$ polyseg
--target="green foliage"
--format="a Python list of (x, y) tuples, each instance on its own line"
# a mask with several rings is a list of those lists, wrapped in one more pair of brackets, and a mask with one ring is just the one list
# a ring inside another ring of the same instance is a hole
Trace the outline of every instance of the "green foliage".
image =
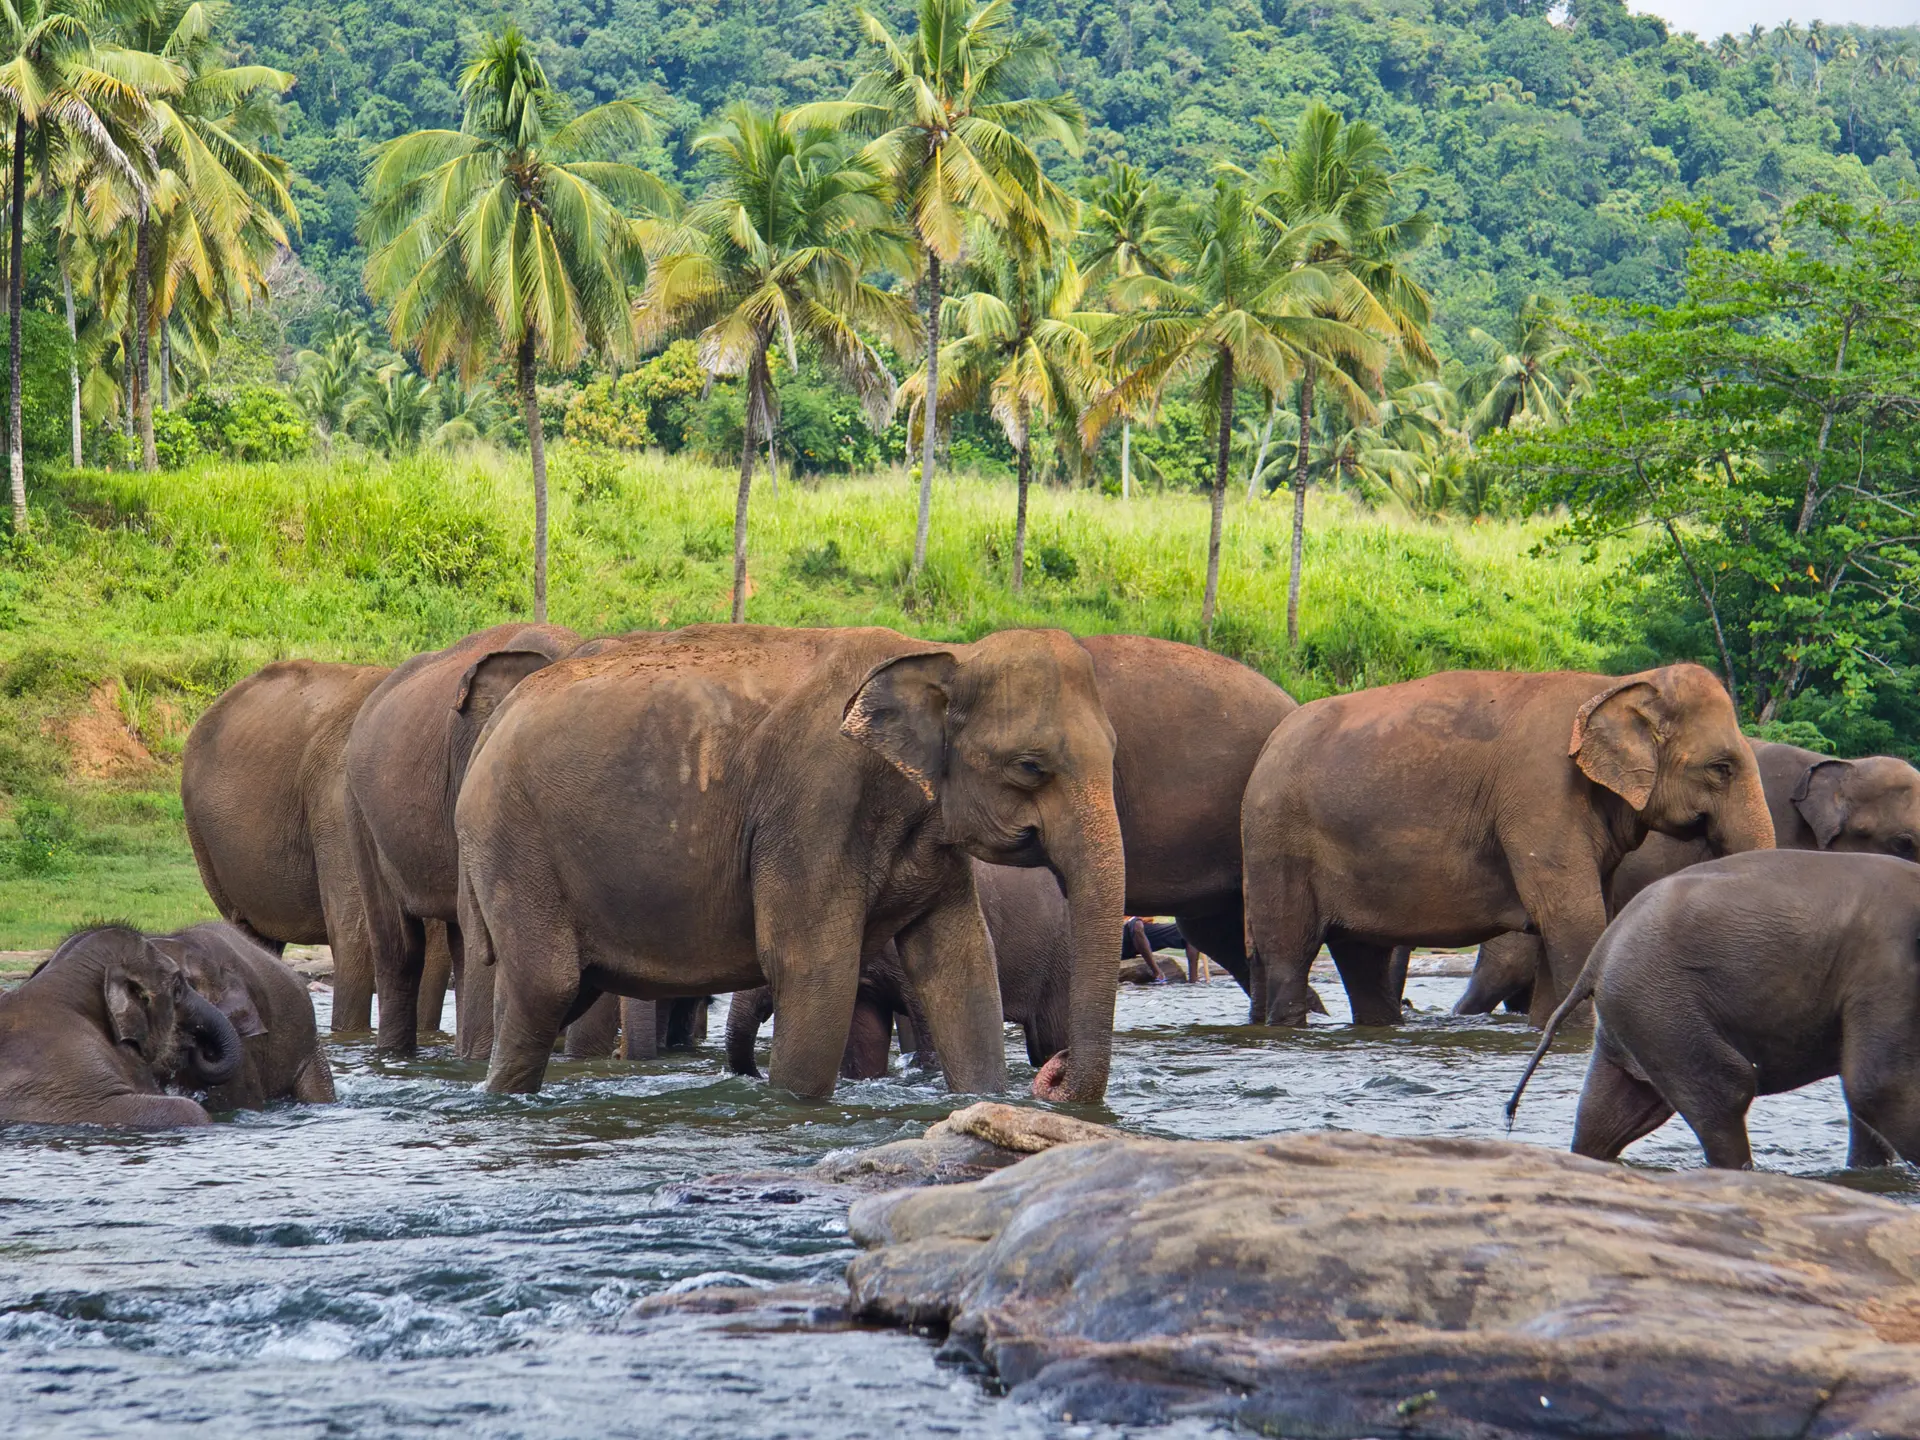
[(565, 438), (575, 443), (624, 450), (643, 450), (655, 439), (648, 425), (648, 408), (639, 395), (638, 376), (630, 372), (617, 380), (605, 375), (589, 381), (567, 406), (563, 426)]
[(313, 435), (307, 416), (292, 396), (275, 386), (244, 385), (225, 395), (201, 390), (176, 412), (192, 428), (198, 453), (227, 456), (234, 459), (272, 461), (298, 458), (310, 451)]
[(74, 856), (75, 828), (70, 814), (64, 807), (47, 800), (30, 797), (19, 801), (14, 809), (13, 822), (16, 835), (10, 842), (0, 842), (0, 862), (20, 876), (34, 877), (63, 874), (71, 869)]
[[(70, 458), (70, 397), (69, 358), (71, 350), (63, 321), (54, 315), (30, 308), (22, 311), (22, 435), (25, 460), (30, 474), (47, 465), (65, 465)], [(7, 327), (0, 322), (0, 374), (4, 374), (9, 363)], [(0, 396), (0, 437), (4, 437), (8, 416), (4, 398)]]

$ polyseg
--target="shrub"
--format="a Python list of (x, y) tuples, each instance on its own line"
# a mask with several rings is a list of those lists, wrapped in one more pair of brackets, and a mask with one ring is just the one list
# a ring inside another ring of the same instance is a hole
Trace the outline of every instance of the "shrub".
[(638, 372), (621, 376), (618, 381), (604, 375), (589, 382), (568, 404), (563, 425), (564, 437), (571, 442), (620, 450), (642, 450), (653, 441), (646, 404), (640, 393)]
[(223, 396), (210, 391), (197, 392), (177, 413), (193, 427), (200, 450), (244, 460), (288, 460), (308, 453), (314, 437), (307, 417), (290, 395), (276, 387), (246, 384)]
[(156, 410), (153, 417), (156, 450), (160, 466), (169, 469), (181, 468), (201, 456), (204, 452), (200, 431), (184, 414), (173, 410)]
[(5, 859), (11, 869), (24, 876), (40, 876), (64, 873), (70, 866), (74, 856), (75, 827), (69, 813), (61, 806), (36, 798), (25, 798), (18, 803), (13, 818), (17, 837), (5, 847)]

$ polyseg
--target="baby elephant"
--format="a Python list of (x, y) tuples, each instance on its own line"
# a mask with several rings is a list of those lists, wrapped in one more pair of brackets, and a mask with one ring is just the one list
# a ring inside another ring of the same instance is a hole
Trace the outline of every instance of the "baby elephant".
[(76, 933), (17, 989), (0, 996), (0, 1122), (158, 1127), (208, 1124), (208, 1111), (193, 1099), (164, 1092), (172, 1082), (191, 1088), (224, 1086), (240, 1072), (243, 1044), (230, 1019), (192, 987), (181, 967), (136, 930), (113, 925)]
[(180, 966), (194, 989), (224, 1013), (244, 1042), (244, 1062), (231, 1080), (210, 1089), (206, 1101), (208, 1110), (262, 1109), (270, 1102), (283, 1099), (326, 1104), (336, 1099), (330, 1066), (320, 1046), (314, 1012), (303, 980), (285, 963), (231, 924), (210, 921), (154, 940), (153, 944)]
[(1745, 1116), (1756, 1094), (1782, 1093), (1839, 1073), (1851, 1116), (1850, 1167), (1920, 1160), (1920, 866), (1888, 856), (1779, 849), (1750, 852), (1695, 866), (1655, 883), (1630, 902), (1599, 940), (1573, 993), (1554, 1015), (1527, 1071), (1529, 1077), (1562, 1018), (1587, 993), (1594, 997), (1597, 1021), (1588, 1073), (1579, 1104), (1572, 1150), (1581, 1155), (1608, 1160), (1679, 1112), (1698, 1137), (1710, 1166), (1746, 1169), (1752, 1158)]

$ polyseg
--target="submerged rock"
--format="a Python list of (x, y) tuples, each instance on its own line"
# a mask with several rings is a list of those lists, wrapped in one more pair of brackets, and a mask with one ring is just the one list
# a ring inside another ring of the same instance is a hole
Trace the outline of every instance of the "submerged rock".
[[(1062, 1418), (1137, 1423), (1199, 1413), (1289, 1437), (1417, 1436), (1485, 1440), (1534, 1435), (1726, 1437), (1920, 1436), (1920, 1211), (1814, 1181), (1712, 1171), (1658, 1176), (1517, 1144), (1313, 1134), (1225, 1144), (1111, 1138), (1090, 1125), (1086, 1143), (1064, 1143), (974, 1182), (871, 1196), (854, 1204), (849, 1228), (864, 1249), (849, 1269), (853, 1314), (863, 1320), (947, 1330), (946, 1357), (971, 1361)], [(1008, 1135), (1038, 1136), (1041, 1122), (993, 1118)]]

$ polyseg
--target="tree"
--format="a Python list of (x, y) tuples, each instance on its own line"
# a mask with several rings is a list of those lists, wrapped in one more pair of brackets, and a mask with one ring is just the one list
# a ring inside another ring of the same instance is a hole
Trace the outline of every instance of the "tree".
[(334, 325), (316, 347), (300, 351), (296, 357), (298, 376), (292, 392), (326, 447), (331, 448), (331, 439), (345, 428), (352, 407), (361, 394), (369, 374), (372, 358), (365, 328), (356, 322)]
[(1791, 208), (1785, 220), (1792, 244), (1779, 254), (1718, 249), (1718, 233), (1696, 214), (1682, 302), (1671, 307), (1604, 305), (1575, 334), (1589, 354), (1594, 388), (1560, 429), (1516, 437), (1499, 450), (1516, 484), (1540, 504), (1569, 506), (1574, 536), (1591, 538), (1650, 523), (1667, 543), (1644, 552), (1642, 563), (1698, 600), (1734, 701), (1761, 725), (1776, 722), (1812, 678), (1837, 695), (1841, 709), (1860, 710), (1882, 686), (1912, 688), (1915, 676), (1899, 657), (1920, 593), (1920, 378), (1911, 354), (1920, 325), (1920, 228), (1881, 210), (1860, 210), (1831, 197), (1813, 197)]
[[(1303, 114), (1291, 144), (1278, 144), (1259, 169), (1258, 203), (1274, 222), (1300, 235), (1299, 262), (1319, 265), (1333, 280), (1321, 313), (1391, 337), (1411, 362), (1428, 367), (1434, 363), (1424, 334), (1431, 319), (1431, 299), (1405, 268), (1404, 258), (1426, 240), (1433, 223), (1422, 210), (1392, 221), (1388, 217), (1410, 172), (1392, 171), (1392, 155), (1383, 134), (1369, 122), (1349, 122), (1317, 100)], [(1310, 481), (1307, 447), (1322, 369), (1311, 355), (1301, 371), (1298, 393), (1298, 429), (1287, 616), (1288, 646), (1297, 646), (1307, 489)]]
[[(1017, 593), (1023, 589), (1029, 490), (1033, 472), (1032, 440), (1035, 423), (1052, 430), (1077, 470), (1080, 459), (1078, 420), (1098, 374), (1088, 330), (1095, 317), (1078, 313), (1083, 279), (1063, 243), (1017, 224), (1003, 235), (982, 229), (970, 243), (961, 276), (969, 291), (945, 304), (945, 324), (956, 335), (940, 355), (941, 398), (964, 410), (986, 392), (994, 415), (1015, 450), (1018, 492), (1010, 587)], [(928, 371), (923, 370), (904, 387), (924, 397)]]
[(918, 0), (918, 33), (904, 44), (880, 20), (862, 9), (861, 22), (870, 41), (882, 50), (881, 64), (857, 78), (846, 100), (801, 106), (789, 115), (788, 123), (804, 129), (823, 125), (871, 138), (864, 153), (894, 183), (896, 198), (920, 247), (929, 381), (924, 412), (918, 520), (911, 574), (917, 577), (925, 567), (938, 419), (942, 266), (958, 260), (970, 215), (1002, 228), (1017, 222), (1061, 236), (1072, 233), (1076, 220), (1074, 200), (1047, 177), (1034, 147), (1048, 138), (1077, 154), (1084, 128), (1083, 112), (1071, 96), (1037, 97), (1030, 92), (1054, 70), (1054, 45), (1044, 32), (1013, 33), (1012, 0)]
[(1245, 185), (1221, 176), (1207, 198), (1183, 206), (1168, 220), (1164, 259), (1169, 276), (1137, 275), (1116, 286), (1127, 309), (1103, 326), (1109, 356), (1124, 378), (1090, 407), (1083, 429), (1088, 444), (1128, 407), (1159, 399), (1173, 385), (1196, 380), (1217, 437), (1205, 592), (1201, 620), (1203, 636), (1210, 643), (1217, 601), (1225, 490), (1231, 457), (1235, 387), (1245, 381), (1272, 395), (1309, 364), (1323, 362), (1326, 382), (1362, 415), (1372, 413), (1363, 385), (1342, 366), (1351, 366), (1364, 379), (1375, 378), (1386, 357), (1380, 342), (1354, 325), (1320, 314), (1334, 305), (1338, 274), (1302, 259), (1292, 237), (1265, 224)]
[(511, 24), (483, 39), (461, 75), (462, 129), (417, 131), (377, 147), (369, 171), (361, 234), (370, 249), (365, 275), (368, 292), (391, 305), (389, 324), (395, 345), (412, 349), (429, 375), (451, 363), (469, 377), (503, 353), (512, 363), (527, 428), (534, 490), (534, 619), (543, 624), (547, 610), (547, 470), (536, 382), (537, 364), (572, 365), (588, 346), (614, 357), (632, 354), (637, 339), (632, 305), (646, 276), (644, 211), (670, 211), (673, 199), (656, 178), (616, 157), (648, 139), (651, 123), (633, 101), (613, 101), (570, 119), (523, 33)]
[(139, 88), (96, 63), (96, 48), (82, 7), (73, 0), (13, 0), (0, 7), (0, 121), (9, 131), (7, 303), (9, 331), (8, 421), (10, 486), (14, 533), (23, 534), (28, 526), (24, 470), (21, 370), (25, 214), (28, 200), (27, 163), (30, 148), (39, 148), (42, 174), (66, 168), (45, 163), (57, 143), (93, 165), (114, 170), (135, 188), (144, 188), (143, 170), (147, 155), (142, 133), (149, 116)]
[(854, 390), (876, 431), (890, 423), (895, 383), (863, 329), (910, 345), (914, 332), (911, 303), (865, 278), (873, 267), (908, 260), (906, 240), (893, 224), (886, 178), (869, 159), (848, 156), (831, 131), (795, 125), (791, 116), (739, 104), (729, 108), (721, 125), (696, 139), (695, 151), (710, 158), (719, 175), (710, 191), (662, 239), (640, 308), (641, 331), (651, 341), (676, 333), (697, 333), (700, 363), (710, 373), (745, 377), (744, 429), (735, 516), (732, 620), (745, 620), (749, 499), (758, 442), (775, 431), (777, 399), (770, 378), (769, 349), (779, 343), (796, 368), (800, 343), (816, 353)]
[(1461, 394), (1472, 407), (1466, 422), (1474, 439), (1511, 426), (1552, 425), (1563, 419), (1568, 405), (1587, 389), (1587, 376), (1578, 364), (1574, 348), (1562, 331), (1560, 313), (1550, 298), (1529, 294), (1498, 337), (1476, 328), (1469, 332), (1469, 342), (1479, 350), (1480, 362), (1468, 375)]
[[(1165, 275), (1155, 253), (1165, 237), (1160, 222), (1168, 207), (1168, 197), (1158, 186), (1146, 180), (1137, 167), (1113, 161), (1104, 179), (1092, 185), (1082, 212), (1083, 279), (1089, 292), (1137, 274)], [(1121, 482), (1123, 499), (1130, 497), (1133, 414), (1124, 414), (1122, 420)]]

